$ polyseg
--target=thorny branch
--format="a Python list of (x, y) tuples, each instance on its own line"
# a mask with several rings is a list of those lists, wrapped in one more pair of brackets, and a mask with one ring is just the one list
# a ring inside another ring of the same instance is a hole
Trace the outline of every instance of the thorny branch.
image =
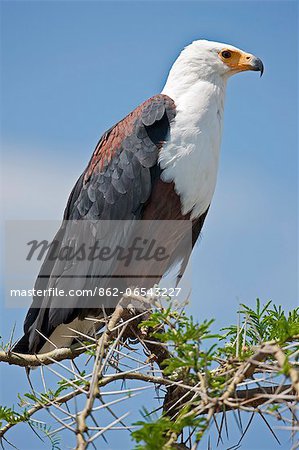
[(39, 366), (53, 364), (53, 361), (58, 362), (66, 360), (75, 358), (86, 351), (86, 347), (79, 344), (77, 344), (69, 348), (59, 348), (44, 354), (37, 355), (33, 354), (24, 355), (24, 354), (15, 353), (11, 351), (0, 351), (0, 362), (2, 362), (23, 367), (37, 367)]
[[(231, 410), (264, 413), (280, 418), (281, 412), (263, 410), (259, 407), (276, 404), (283, 405), (292, 411), (293, 419), (285, 420), (294, 431), (298, 425), (296, 415), (296, 406), (299, 400), (299, 373), (297, 364), (290, 362), (283, 348), (275, 341), (265, 342), (256, 347), (255, 353), (243, 362), (239, 360), (223, 362), (211, 371), (212, 376), (226, 375), (228, 381), (220, 396), (213, 397), (206, 388), (207, 381), (205, 372), (198, 372), (198, 383), (189, 383), (187, 378), (178, 379), (163, 373), (163, 362), (172, 356), (171, 348), (155, 339), (146, 327), (140, 328), (139, 324), (142, 319), (149, 317), (150, 311), (132, 314), (125, 303), (120, 302), (111, 317), (107, 319), (105, 331), (90, 343), (81, 342), (83, 336), (78, 336), (79, 343), (71, 348), (57, 349), (42, 355), (21, 355), (8, 351), (0, 351), (0, 362), (26, 367), (40, 366), (42, 372), (45, 368), (69, 386), (70, 391), (63, 395), (58, 395), (52, 398), (42, 394), (30, 408), (26, 410), (26, 417), (22, 421), (30, 423), (35, 414), (46, 409), (61, 427), (57, 430), (67, 429), (76, 435), (76, 450), (84, 450), (100, 436), (110, 430), (127, 428), (124, 421), (128, 413), (118, 418), (111, 408), (120, 401), (128, 399), (132, 394), (105, 404), (103, 388), (119, 380), (133, 380), (143, 383), (143, 386), (134, 388), (137, 392), (149, 385), (167, 388), (163, 409), (174, 421), (186, 405), (192, 405), (192, 409), (186, 409), (185, 418), (195, 414), (199, 417), (205, 416), (208, 424), (215, 419), (215, 414), (224, 413)], [(89, 375), (82, 375), (74, 369), (72, 361), (82, 353), (92, 351), (94, 359), (92, 371)], [(100, 427), (97, 423), (95, 417), (98, 410), (104, 408), (112, 414), (114, 420), (108, 425)], [(85, 397), (85, 404), (81, 410), (71, 414), (68, 405), (70, 401), (81, 396)], [(177, 443), (178, 436), (176, 432), (171, 432), (165, 448), (191, 448), (182, 443)], [(128, 339), (135, 339), (140, 343), (147, 356), (146, 361), (128, 345)], [(0, 440), (6, 440), (6, 433), (20, 422), (16, 421), (7, 422), (0, 430)], [(285, 373), (285, 379), (267, 386), (268, 375)], [(49, 365), (55, 363), (54, 368), (62, 368), (73, 374), (74, 378), (67, 378)], [(124, 361), (132, 361), (136, 364), (132, 369), (126, 370)], [(65, 414), (67, 419), (60, 419), (52, 410)], [(61, 362), (71, 359), (72, 369)], [(118, 369), (113, 373), (106, 373), (109, 367)], [(155, 363), (160, 367), (158, 371), (153, 369)], [(261, 380), (256, 378), (256, 374), (263, 374)], [(255, 383), (257, 387), (250, 388), (250, 383)], [(46, 394), (46, 385), (43, 375), (42, 377)], [(191, 449), (198, 448), (195, 441)], [(90, 425), (90, 420), (94, 422), (95, 427)], [(102, 406), (95, 406), (98, 400)], [(290, 379), (289, 385), (284, 381)]]

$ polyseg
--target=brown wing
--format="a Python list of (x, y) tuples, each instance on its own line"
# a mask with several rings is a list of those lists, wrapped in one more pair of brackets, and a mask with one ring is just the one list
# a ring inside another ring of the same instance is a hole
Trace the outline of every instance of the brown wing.
[(112, 219), (119, 220), (140, 217), (143, 206), (149, 198), (154, 184), (159, 177), (160, 172), (157, 163), (159, 149), (168, 136), (170, 121), (175, 117), (175, 104), (169, 97), (160, 94), (149, 99), (137, 108), (112, 128), (105, 133), (97, 145), (90, 161), (83, 175), (79, 179), (71, 195), (63, 219)]

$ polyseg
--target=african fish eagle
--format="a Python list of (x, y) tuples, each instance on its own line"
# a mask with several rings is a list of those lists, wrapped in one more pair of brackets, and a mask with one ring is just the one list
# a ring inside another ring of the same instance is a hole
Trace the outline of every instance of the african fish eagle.
[[(69, 197), (64, 214), (64, 220), (124, 220), (128, 219), (157, 220), (189, 220), (192, 225), (192, 247), (200, 233), (212, 199), (216, 183), (224, 110), (224, 103), (227, 80), (231, 75), (248, 70), (263, 72), (263, 64), (260, 59), (231, 45), (198, 39), (183, 49), (170, 70), (166, 83), (161, 93), (148, 99), (115, 125), (105, 132), (99, 141), (86, 168), (76, 183)], [(69, 347), (73, 340), (69, 328), (89, 334), (92, 322), (85, 319), (94, 312), (76, 307), (76, 298), (72, 299), (73, 304), (66, 308), (58, 307), (63, 300), (49, 294), (43, 298), (34, 297), (24, 323), (24, 334), (12, 351), (22, 353), (44, 353), (56, 347)], [(52, 280), (38, 276), (35, 286), (46, 288)], [(42, 265), (51, 271), (53, 262), (46, 259)], [(64, 230), (62, 225), (56, 236), (60, 237)]]

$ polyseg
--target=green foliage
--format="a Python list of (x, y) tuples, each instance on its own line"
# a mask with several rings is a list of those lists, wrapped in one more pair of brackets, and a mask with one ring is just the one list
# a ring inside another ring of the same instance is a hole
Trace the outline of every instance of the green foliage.
[(2, 427), (3, 421), (10, 423), (17, 424), (15, 423), (27, 421), (28, 419), (27, 411), (25, 409), (22, 414), (18, 412), (17, 413), (14, 409), (4, 406), (0, 406), (0, 428)]
[(197, 431), (196, 439), (199, 440), (207, 425), (205, 418), (198, 418), (192, 413), (188, 414), (188, 408), (185, 406), (176, 419), (172, 421), (168, 416), (157, 417), (153, 420), (150, 414), (145, 408), (142, 414), (145, 420), (134, 423), (141, 427), (137, 430), (132, 432), (131, 437), (138, 443), (133, 450), (155, 450), (159, 449), (164, 450), (172, 448), (170, 443), (168, 443), (172, 437), (172, 443), (176, 442), (178, 436), (182, 433), (183, 429), (189, 426), (196, 427)]
[(152, 331), (152, 336), (159, 341), (168, 345), (172, 356), (163, 362), (164, 370), (164, 375), (170, 375), (172, 379), (181, 378), (184, 372), (190, 379), (200, 371), (207, 370), (211, 365), (215, 356), (216, 347), (214, 343), (204, 350), (200, 347), (204, 340), (213, 340), (220, 337), (211, 333), (210, 326), (215, 320), (205, 321), (201, 324), (194, 322), (193, 316), (187, 317), (185, 311), (173, 311), (171, 307), (154, 312), (148, 320), (142, 322), (141, 327), (149, 327)]
[[(59, 444), (60, 440), (59, 436), (55, 435), (53, 437), (50, 433), (52, 428), (48, 426), (45, 423), (31, 419), (26, 408), (21, 412), (23, 413), (18, 412), (11, 408), (0, 406), (0, 429), (3, 425), (3, 421), (4, 422), (12, 424), (22, 423), (20, 422), (26, 423), (38, 434), (40, 431), (45, 437), (49, 439), (51, 446), (51, 450), (60, 450)], [(34, 396), (30, 396), (30, 394), (25, 394), (26, 397), (33, 399)]]
[[(58, 386), (56, 390), (49, 390), (40, 394), (29, 392), (31, 393), (26, 393), (22, 396), (18, 393), (19, 402), (19, 406), (22, 407), (28, 404), (28, 401), (25, 399), (31, 400), (35, 404), (39, 404), (43, 405), (47, 404), (49, 400), (53, 401), (59, 397), (62, 392), (74, 386), (81, 386), (85, 387), (87, 383), (83, 380), (77, 378), (73, 379), (71, 378), (68, 382), (64, 380), (59, 380), (57, 383)], [(87, 374), (85, 371), (80, 372), (80, 376), (83, 377)]]
[[(287, 314), (283, 311), (281, 306), (272, 305), (271, 301), (263, 305), (258, 298), (254, 309), (243, 304), (241, 305), (239, 325), (232, 325), (224, 329), (225, 335), (212, 334), (210, 328), (214, 321), (205, 321), (201, 324), (194, 322), (193, 316), (187, 317), (184, 311), (173, 311), (171, 306), (154, 312), (149, 319), (140, 324), (140, 327), (148, 327), (153, 338), (167, 345), (171, 355), (163, 364), (165, 376), (172, 380), (182, 381), (192, 387), (197, 383), (204, 383), (204, 389), (210, 398), (217, 398), (222, 394), (234, 373), (223, 375), (220, 370), (213, 370), (217, 365), (219, 369), (219, 358), (224, 355), (226, 363), (233, 367), (253, 354), (254, 347), (269, 341), (274, 341), (282, 346), (288, 341), (299, 335), (299, 307)], [(173, 418), (163, 415), (155, 420), (148, 420), (137, 422), (140, 428), (132, 433), (132, 438), (138, 443), (134, 450), (145, 450), (168, 449), (167, 443), (171, 435), (179, 437), (186, 426), (196, 431), (196, 436), (195, 440), (199, 442), (207, 426), (206, 418), (196, 416), (196, 408), (201, 400), (193, 395), (192, 400), (187, 399), (184, 407)], [(290, 366), (287, 359), (283, 373), (288, 376)]]
[(283, 310), (281, 306), (272, 305), (271, 300), (263, 306), (258, 298), (256, 301), (256, 308), (254, 309), (242, 304), (239, 313), (242, 318), (240, 326), (232, 325), (223, 329), (228, 332), (221, 338), (229, 341), (223, 349), (220, 349), (220, 353), (229, 356), (237, 356), (241, 359), (245, 359), (252, 354), (254, 346), (259, 345), (264, 342), (275, 341), (281, 345), (299, 335), (299, 309), (298, 307), (286, 314)]
[[(61, 450), (60, 443), (61, 439), (60, 438), (57, 434), (53, 435), (51, 433), (51, 427), (46, 424), (42, 422), (32, 420), (30, 423), (31, 428), (36, 432), (36, 434), (42, 433), (49, 441), (51, 446), (51, 450)], [(42, 441), (43, 439), (39, 436)]]

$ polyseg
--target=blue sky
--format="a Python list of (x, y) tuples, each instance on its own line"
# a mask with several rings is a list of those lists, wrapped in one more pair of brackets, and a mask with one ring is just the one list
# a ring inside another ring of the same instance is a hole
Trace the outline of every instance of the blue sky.
[[(223, 326), (236, 320), (238, 302), (254, 303), (256, 296), (263, 301), (270, 299), (290, 309), (298, 304), (297, 277), (297, 76), (298, 56), (297, 3), (285, 1), (219, 2), (158, 2), (53, 2), (1, 1), (1, 96), (2, 200), (5, 219), (60, 219), (67, 197), (76, 179), (85, 166), (98, 139), (103, 132), (144, 100), (162, 89), (170, 66), (182, 48), (194, 39), (203, 38), (230, 43), (260, 57), (265, 64), (265, 73), (261, 79), (254, 73), (238, 74), (230, 80), (227, 93), (221, 159), (217, 188), (201, 240), (193, 255), (193, 291), (190, 312), (200, 319), (214, 317), (218, 325)], [(1, 308), (0, 334), (7, 340), (13, 323), (17, 323), (17, 336), (20, 332), (25, 311)], [(1, 375), (11, 380), (0, 393), (4, 403), (14, 403), (14, 383), (24, 386), (22, 371), (12, 367), (1, 369)], [(265, 442), (261, 443), (252, 431), (245, 440), (243, 448), (257, 450), (277, 448), (275, 442), (261, 424), (255, 428), (264, 433)], [(123, 436), (121, 447), (116, 437), (111, 440), (111, 449), (130, 448), (129, 438)], [(40, 448), (34, 436), (29, 435), (28, 448)], [(20, 443), (22, 438), (16, 430), (14, 440)], [(279, 448), (289, 449), (288, 442)]]

